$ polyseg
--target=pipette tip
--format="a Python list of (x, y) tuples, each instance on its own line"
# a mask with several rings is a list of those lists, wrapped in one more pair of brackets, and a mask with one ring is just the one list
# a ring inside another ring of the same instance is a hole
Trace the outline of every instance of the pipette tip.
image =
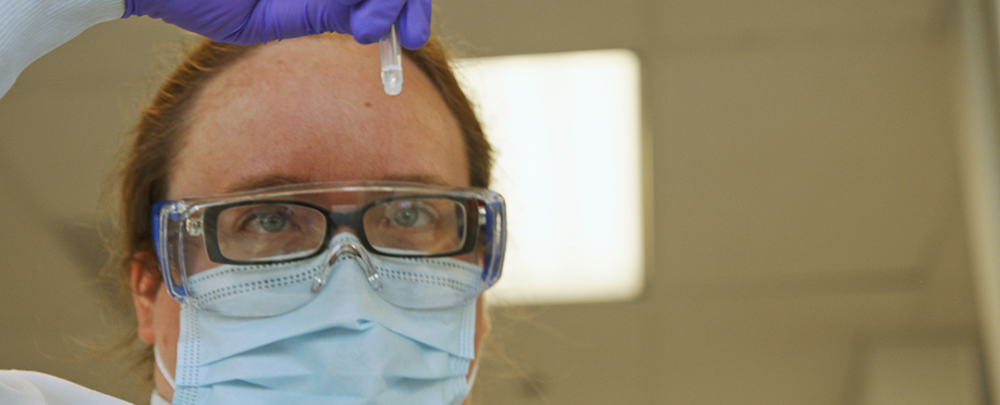
[(401, 92), (403, 80), (402, 71), (402, 55), (398, 37), (397, 27), (395, 23), (381, 40), (379, 45), (381, 58), (381, 77), (385, 92), (391, 96), (399, 94)]
[(382, 68), (382, 80), (385, 93), (389, 95), (397, 95), (401, 92), (403, 80), (401, 67), (397, 65), (392, 65)]

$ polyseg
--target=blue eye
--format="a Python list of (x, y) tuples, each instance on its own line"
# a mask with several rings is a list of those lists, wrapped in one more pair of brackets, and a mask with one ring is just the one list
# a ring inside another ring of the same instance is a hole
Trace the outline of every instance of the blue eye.
[(425, 224), (429, 221), (429, 215), (424, 211), (418, 208), (411, 207), (396, 211), (392, 216), (392, 220), (395, 225), (404, 226), (419, 226)]
[(289, 230), (295, 225), (292, 216), (295, 214), (281, 207), (268, 207), (256, 209), (243, 215), (242, 219), (240, 219), (238, 229), (242, 232), (247, 232), (260, 234), (275, 233), (281, 232)]
[(436, 222), (436, 215), (425, 207), (422, 203), (411, 201), (401, 201), (388, 209), (387, 216), (390, 222), (393, 226), (410, 227), (417, 227), (424, 226)]
[(267, 212), (261, 214), (255, 219), (251, 225), (253, 227), (261, 230), (265, 232), (279, 232), (286, 229), (288, 224), (288, 220), (286, 216), (281, 213), (275, 212)]

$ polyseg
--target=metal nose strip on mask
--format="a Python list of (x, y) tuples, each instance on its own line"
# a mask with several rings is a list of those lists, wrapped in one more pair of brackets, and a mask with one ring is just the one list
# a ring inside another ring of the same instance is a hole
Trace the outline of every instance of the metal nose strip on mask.
[(350, 255), (360, 260), (361, 267), (364, 269), (366, 277), (371, 287), (376, 291), (382, 290), (383, 286), (380, 277), (375, 267), (372, 263), (366, 251), (353, 243), (340, 243), (333, 247), (333, 252), (326, 267), (317, 275), (311, 289), (313, 293), (318, 293), (325, 286), (330, 270), (341, 257), (349, 258)]

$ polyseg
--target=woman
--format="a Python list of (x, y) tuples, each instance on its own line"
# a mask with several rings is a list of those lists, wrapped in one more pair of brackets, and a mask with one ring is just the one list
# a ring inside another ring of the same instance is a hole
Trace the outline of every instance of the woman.
[(137, 315), (139, 340), (153, 347), (155, 362), (153, 404), (254, 403), (463, 403), (474, 372), (479, 345), (488, 328), (480, 294), (499, 278), (504, 238), (502, 198), (486, 190), (491, 162), (489, 145), (436, 40), (405, 54), (406, 83), (400, 96), (386, 96), (375, 74), (379, 67), (377, 47), (359, 45), (345, 36), (321, 35), (246, 47), (209, 42), (194, 51), (172, 76), (143, 115), (123, 175), (124, 272), (131, 286)]
[[(237, 43), (255, 43), (331, 31), (349, 33), (363, 43), (375, 42), (394, 22), (399, 22), (401, 45), (408, 48), (419, 48), (429, 36), (431, 5), (429, 0), (280, 0), (73, 0), (69, 1), (7, 0), (0, 3), (0, 52), (5, 63), (0, 63), (0, 96), (7, 92), (19, 73), (34, 60), (97, 23), (130, 16), (148, 15), (210, 38)], [(0, 403), (12, 404), (118, 404), (123, 402), (49, 375), (30, 371), (0, 370)]]

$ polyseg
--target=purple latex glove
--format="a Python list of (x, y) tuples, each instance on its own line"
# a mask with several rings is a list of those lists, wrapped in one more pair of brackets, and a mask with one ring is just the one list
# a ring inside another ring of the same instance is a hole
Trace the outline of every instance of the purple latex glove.
[(217, 41), (239, 44), (250, 44), (327, 32), (352, 34), (359, 43), (366, 44), (377, 42), (388, 30), (390, 26), (398, 20), (401, 46), (410, 49), (417, 49), (427, 42), (430, 32), (431, 0), (124, 0), (126, 8), (123, 18), (135, 15), (156, 18)]

